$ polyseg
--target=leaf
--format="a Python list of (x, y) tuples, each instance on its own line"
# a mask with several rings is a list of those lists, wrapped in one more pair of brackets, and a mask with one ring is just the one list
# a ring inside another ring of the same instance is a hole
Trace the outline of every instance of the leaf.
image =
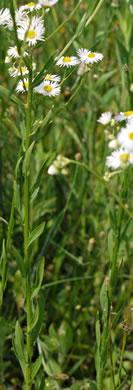
[(24, 261), (18, 250), (12, 245), (12, 248), (13, 254), (16, 260), (17, 265), (23, 277), (25, 277), (25, 270)]
[(73, 336), (73, 332), (71, 326), (65, 321), (63, 321), (60, 327), (59, 331), (60, 341), (61, 345), (62, 353), (65, 354), (68, 352), (72, 345)]
[(35, 144), (35, 141), (33, 141), (31, 145), (29, 147), (25, 155), (25, 158), (23, 164), (23, 173), (26, 174), (26, 173), (29, 174), (29, 165), (32, 151)]
[(38, 303), (37, 303), (33, 316), (31, 322), (31, 330), (33, 330), (33, 329), (37, 323), (39, 316), (39, 307)]
[(45, 296), (41, 295), (39, 305), (39, 315), (38, 320), (35, 326), (32, 331), (31, 336), (32, 334), (31, 338), (32, 336), (32, 343), (34, 343), (39, 335), (42, 325), (44, 317), (44, 304), (45, 302), (44, 297)]
[(16, 180), (14, 180), (13, 187), (14, 187), (14, 191), (15, 205), (16, 209), (21, 217), (22, 219), (22, 211), (21, 204), (20, 191), (20, 187), (18, 183), (17, 184)]
[(33, 200), (34, 198), (34, 193), (38, 192), (36, 193), (38, 193), (40, 186), (42, 175), (46, 166), (47, 160), (48, 162), (49, 155), (47, 155), (41, 167), (37, 176), (33, 185), (31, 189), (31, 196), (30, 200)]
[(39, 262), (36, 272), (36, 280), (34, 286), (33, 284), (32, 293), (31, 295), (33, 299), (38, 293), (40, 289), (42, 282), (44, 274), (44, 266), (45, 262), (44, 257), (42, 257)]
[(108, 234), (108, 248), (110, 260), (111, 263), (112, 261), (113, 252), (114, 244), (114, 234), (112, 229), (111, 229)]
[(31, 244), (32, 243), (43, 233), (43, 232), (45, 224), (45, 222), (42, 223), (38, 226), (30, 233), (29, 237), (29, 241), (28, 248)]
[(97, 374), (98, 377), (99, 375), (100, 368), (100, 364), (101, 358), (100, 353), (101, 337), (100, 326), (99, 313), (97, 313), (96, 320), (96, 348), (95, 359), (95, 363)]
[(37, 359), (32, 365), (31, 376), (31, 381), (33, 381), (33, 380), (36, 376), (38, 371), (39, 371), (41, 365), (42, 359), (42, 355), (40, 355)]
[(18, 359), (22, 369), (24, 377), (26, 376), (26, 358), (25, 360), (26, 354), (24, 342), (24, 339), (23, 334), (19, 323), (17, 320), (15, 330), (15, 338), (13, 340), (13, 345), (15, 354)]
[(104, 323), (107, 319), (108, 315), (108, 308), (109, 302), (107, 293), (107, 289), (106, 286), (105, 281), (104, 281), (100, 291), (100, 301), (103, 314), (103, 321)]
[(19, 106), (21, 106), (22, 109), (25, 110), (25, 106), (23, 102), (18, 98), (14, 95), (13, 94), (10, 96), (9, 97), (9, 92), (5, 87), (1, 86), (0, 87), (0, 96), (3, 100), (7, 100), (8, 101), (9, 99), (13, 102)]
[(14, 175), (15, 177), (16, 182), (19, 174), (20, 166), (20, 165), (23, 157), (21, 156), (18, 161), (15, 168), (15, 173)]

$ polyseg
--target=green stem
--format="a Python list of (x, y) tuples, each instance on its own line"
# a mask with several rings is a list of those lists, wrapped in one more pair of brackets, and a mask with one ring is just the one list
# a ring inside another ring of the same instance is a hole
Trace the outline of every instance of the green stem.
[[(108, 302), (108, 310), (106, 323), (104, 325), (103, 333), (102, 337), (101, 354), (101, 365), (98, 378), (98, 386), (99, 384), (98, 390), (103, 390), (103, 382), (104, 368), (105, 360), (104, 356), (106, 355), (106, 349), (108, 344), (109, 324), (110, 313), (113, 293), (116, 283), (118, 273), (117, 270), (117, 259), (120, 243), (123, 214), (124, 213), (122, 205), (120, 205), (117, 221), (117, 232), (115, 238), (112, 263), (109, 287)], [(123, 202), (125, 201), (127, 194), (127, 173), (125, 170), (122, 189), (122, 193), (121, 198)]]
[[(117, 271), (117, 257), (120, 244), (121, 228), (123, 216), (124, 211), (123, 210), (122, 206), (120, 206), (118, 215), (117, 226), (117, 233), (115, 239), (113, 254), (112, 264), (111, 271), (110, 280), (109, 293), (110, 303), (112, 300), (112, 294), (115, 287)], [(123, 185), (122, 190), (122, 194), (121, 198), (124, 204), (127, 194), (127, 173), (125, 170)]]
[(126, 344), (126, 340), (127, 336), (126, 332), (124, 332), (123, 337), (122, 349), (121, 354), (120, 364), (119, 373), (119, 387), (121, 383), (121, 374), (123, 361), (124, 353)]
[[(28, 245), (29, 237), (29, 172), (25, 171), (24, 186), (24, 203), (25, 213), (24, 234), (24, 251), (25, 257), (26, 279), (26, 290), (27, 312), (27, 340), (26, 344), (27, 350), (27, 355), (26, 376), (26, 390), (30, 390), (31, 388), (31, 363), (32, 353), (31, 332), (31, 318), (32, 314), (31, 295), (31, 290), (30, 265), (30, 258)], [(30, 68), (29, 73), (29, 82), (28, 95), (27, 102), (26, 123), (26, 130), (25, 149), (25, 153), (26, 153), (29, 147), (30, 140), (31, 120), (31, 114), (32, 92), (32, 71)]]

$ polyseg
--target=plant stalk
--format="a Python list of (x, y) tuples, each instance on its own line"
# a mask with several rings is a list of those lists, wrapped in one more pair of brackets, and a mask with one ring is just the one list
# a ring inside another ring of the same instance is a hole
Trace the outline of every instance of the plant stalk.
[[(98, 390), (103, 390), (103, 379), (104, 371), (105, 359), (106, 351), (108, 344), (109, 325), (109, 321), (111, 309), (112, 300), (113, 292), (114, 291), (117, 279), (118, 272), (117, 265), (117, 259), (120, 243), (121, 233), (122, 221), (124, 212), (123, 209), (122, 205), (120, 205), (117, 221), (117, 232), (115, 238), (113, 254), (111, 269), (109, 285), (108, 300), (108, 310), (106, 322), (104, 325), (103, 333), (102, 337), (101, 354), (101, 365), (98, 378)], [(127, 194), (127, 173), (125, 170), (124, 177), (122, 188), (122, 192), (121, 199), (124, 204)]]
[[(27, 338), (26, 343), (27, 355), (26, 376), (26, 390), (30, 390), (31, 388), (31, 363), (32, 353), (31, 332), (31, 320), (32, 314), (31, 293), (31, 279), (30, 274), (31, 272), (29, 248), (28, 249), (29, 235), (29, 221), (30, 217), (29, 212), (29, 171), (25, 171), (24, 186), (24, 204), (25, 212), (24, 233), (24, 250), (25, 258), (26, 280), (26, 291), (27, 313)], [(26, 130), (25, 149), (25, 153), (27, 152), (29, 147), (30, 141), (31, 119), (31, 115), (32, 93), (32, 71), (33, 70), (29, 69), (29, 84), (27, 102), (26, 123)]]

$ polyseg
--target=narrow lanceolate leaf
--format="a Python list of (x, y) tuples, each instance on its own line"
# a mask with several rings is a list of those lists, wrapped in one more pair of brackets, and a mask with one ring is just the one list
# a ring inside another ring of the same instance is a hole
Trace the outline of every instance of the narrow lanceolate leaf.
[(33, 284), (32, 293), (32, 298), (33, 298), (37, 295), (39, 291), (43, 280), (44, 270), (44, 262), (45, 264), (44, 258), (40, 258), (42, 259), (39, 262), (39, 263), (36, 273), (36, 280), (34, 286)]
[(25, 158), (23, 164), (23, 173), (26, 174), (26, 173), (28, 174), (29, 169), (29, 165), (32, 151), (35, 144), (35, 142), (34, 140), (28, 149), (26, 153)]
[(42, 356), (41, 354), (33, 364), (32, 366), (31, 377), (32, 382), (33, 380), (36, 376), (40, 368), (42, 360)]
[(45, 224), (45, 222), (42, 223), (31, 232), (29, 236), (29, 242), (28, 246), (30, 246), (43, 232)]
[(23, 100), (21, 100), (14, 95), (13, 94), (9, 96), (9, 92), (5, 87), (1, 86), (0, 87), (0, 95), (1, 99), (5, 100), (9, 100), (10, 99), (11, 101), (19, 106), (21, 106), (21, 108), (25, 110), (25, 106), (23, 102), (21, 101)]
[(13, 253), (14, 256), (18, 267), (23, 277), (25, 277), (25, 274), (24, 261), (18, 250), (12, 245), (12, 249)]
[(25, 349), (23, 333), (22, 332), (19, 322), (17, 320), (15, 330), (15, 338), (13, 340), (13, 346), (15, 354), (18, 359), (22, 369), (24, 377), (25, 377), (26, 373), (26, 353)]
[(34, 344), (36, 342), (37, 338), (38, 337), (41, 330), (42, 325), (44, 317), (44, 306), (45, 302), (44, 297), (45, 296), (41, 295), (39, 305), (39, 315), (38, 320), (34, 328), (33, 329), (31, 335), (32, 333), (32, 344)]

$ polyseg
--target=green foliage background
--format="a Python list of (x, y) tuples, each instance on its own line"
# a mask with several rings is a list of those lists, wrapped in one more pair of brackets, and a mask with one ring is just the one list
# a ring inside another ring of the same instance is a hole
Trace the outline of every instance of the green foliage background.
[[(45, 159), (45, 168), (42, 173), (41, 184), (37, 197), (31, 204), (32, 228), (45, 221), (44, 233), (36, 241), (32, 248), (32, 277), (34, 278), (39, 259), (45, 255), (45, 270), (41, 292), (45, 296), (44, 319), (37, 350), (43, 352), (43, 362), (34, 390), (39, 389), (41, 379), (45, 377), (45, 388), (52, 390), (66, 389), (77, 390), (96, 389), (95, 353), (96, 347), (95, 325), (97, 312), (101, 311), (99, 296), (100, 289), (105, 278), (108, 274), (110, 259), (110, 233), (115, 224), (113, 211), (117, 213), (118, 205), (113, 196), (103, 184), (81, 166), (69, 165), (69, 175), (48, 176), (47, 168), (59, 153), (68, 158), (85, 163), (90, 168), (96, 170), (102, 178), (106, 170), (105, 161), (108, 150), (103, 127), (96, 121), (102, 112), (111, 110), (115, 113), (132, 109), (133, 94), (130, 90), (133, 72), (133, 47), (132, 16), (126, 2), (121, 0), (111, 1), (105, 0), (92, 21), (73, 42), (68, 51), (68, 55), (75, 55), (75, 51), (82, 47), (103, 53), (104, 57), (103, 61), (91, 67), (84, 84), (70, 104), (62, 108), (66, 101), (67, 93), (71, 96), (71, 86), (77, 83), (77, 70), (62, 84), (62, 94), (55, 99), (39, 97), (38, 104), (33, 98), (33, 120), (42, 120), (51, 109), (51, 121), (38, 131), (31, 163), (30, 175), (33, 183)], [(15, 323), (18, 318), (24, 331), (26, 328), (21, 274), (17, 267), (15, 257), (11, 248), (8, 254), (8, 278), (0, 320), (0, 379), (1, 389), (16, 390), (21, 389), (22, 377), (19, 365), (13, 353), (12, 344)], [(15, 127), (21, 132), (23, 131), (24, 113), (22, 108), (6, 98), (0, 88), (1, 111), (0, 118), (0, 216), (9, 222), (14, 172), (19, 153), (21, 139), (15, 135)], [(113, 354), (117, 374), (117, 367), (120, 355), (123, 333), (122, 325), (127, 307), (132, 305), (132, 285), (133, 275), (132, 252), (133, 248), (132, 235), (132, 219), (125, 214), (125, 222), (126, 226), (120, 248), (118, 262), (120, 269), (118, 282), (115, 291), (112, 311), (117, 314), (112, 328)], [(86, 10), (90, 16), (98, 2), (84, 0), (75, 14), (53, 37), (34, 50), (34, 59), (37, 65), (37, 70), (41, 70), (44, 65), (55, 53), (59, 53), (72, 38)], [(77, 2), (73, 0), (60, 0), (56, 6), (45, 19), (46, 36), (52, 33), (72, 11)], [(0, 35), (1, 44), (0, 59), (0, 84), (10, 92), (14, 85), (14, 80), (9, 76), (8, 66), (4, 61), (9, 46), (13, 44), (13, 40), (8, 40), (8, 33), (5, 29)], [(133, 357), (132, 346), (132, 332), (127, 336), (123, 375), (127, 373), (126, 388), (130, 390)], [(21, 219), (20, 204), (16, 203), (13, 245), (20, 250), (23, 257), (23, 235)], [(111, 390), (110, 361), (108, 357), (106, 364), (106, 375), (104, 379), (104, 389)], [(116, 175), (109, 184), (114, 193), (120, 197), (121, 183)], [(133, 185), (131, 169), (127, 207), (132, 212)], [(0, 220), (0, 242), (7, 234), (7, 224)], [(63, 75), (64, 71), (54, 66), (50, 71)], [(7, 0), (1, 0), (1, 8), (9, 5)], [(18, 97), (25, 103), (25, 96)], [(23, 179), (20, 174), (20, 189)], [(35, 349), (34, 360), (38, 353)], [(24, 4), (18, 1), (18, 5)]]

